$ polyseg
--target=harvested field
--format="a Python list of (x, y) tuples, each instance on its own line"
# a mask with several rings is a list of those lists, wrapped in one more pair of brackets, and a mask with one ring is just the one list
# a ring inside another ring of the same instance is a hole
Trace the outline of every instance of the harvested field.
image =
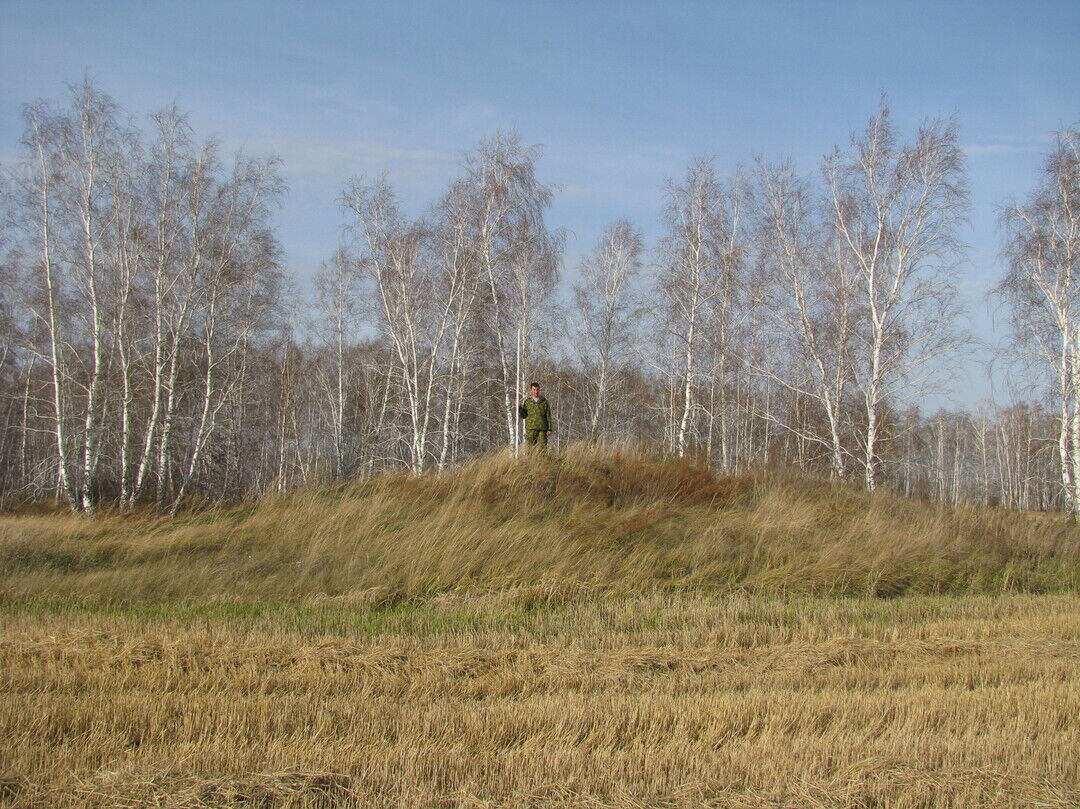
[(582, 591), (548, 599), (536, 589), (434, 597), (421, 603), (386, 607), (334, 604), (170, 609), (77, 610), (42, 604), (6, 605), (1, 656), (0, 736), (4, 747), (3, 807), (215, 806), (670, 807), (1070, 807), (1080, 800), (1080, 600), (1076, 596), (916, 597), (895, 600), (673, 595), (604, 598)]

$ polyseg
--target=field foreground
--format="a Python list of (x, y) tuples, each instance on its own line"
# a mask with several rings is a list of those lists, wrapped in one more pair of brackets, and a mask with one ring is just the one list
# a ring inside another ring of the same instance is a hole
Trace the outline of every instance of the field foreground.
[(973, 507), (949, 508), (785, 476), (716, 477), (708, 469), (620, 448), (578, 448), (552, 459), (484, 458), (442, 476), (397, 476), (292, 494), (230, 509), (181, 516), (21, 514), (0, 516), (0, 807), (443, 807), (607, 807), (882, 808), (1080, 807), (1080, 530), (1059, 515), (1019, 514)]
[(891, 600), (653, 593), (613, 598), (522, 588), (500, 592), (447, 595), (408, 605), (357, 608), (346, 604), (83, 609), (25, 603), (4, 606), (0, 689), (1, 805), (8, 807), (327, 807), (1076, 807), (1080, 801), (1080, 598), (1074, 595), (918, 596)]

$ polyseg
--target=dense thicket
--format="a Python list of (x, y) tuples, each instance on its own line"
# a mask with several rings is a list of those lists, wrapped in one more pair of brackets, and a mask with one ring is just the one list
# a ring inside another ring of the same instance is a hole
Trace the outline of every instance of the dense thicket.
[[(969, 343), (961, 328), (953, 273), (964, 252), (955, 234), (967, 208), (966, 172), (954, 122), (929, 122), (903, 142), (884, 106), (812, 175), (761, 160), (723, 177), (711, 161), (695, 161), (666, 188), (659, 243), (647, 246), (634, 223), (615, 221), (577, 267), (564, 268), (563, 236), (546, 223), (555, 191), (541, 180), (538, 151), (503, 133), (478, 143), (444, 192), (419, 218), (406, 215), (388, 181), (341, 178), (345, 238), (314, 278), (307, 304), (294, 306), (272, 217), (284, 188), (276, 159), (224, 155), (212, 140), (199, 140), (180, 111), (166, 108), (138, 126), (99, 88), (84, 82), (61, 109), (41, 101), (26, 107), (22, 158), (4, 171), (0, 303), (0, 493), (9, 500), (58, 497), (77, 509), (151, 502), (164, 511), (197, 500), (235, 500), (310, 482), (405, 468), (419, 472), (522, 441), (515, 405), (535, 377), (555, 406), (555, 446), (584, 438), (645, 440), (678, 455), (699, 455), (723, 471), (778, 464), (946, 501), (972, 500), (1032, 509), (1075, 508), (1080, 499), (1080, 345), (1075, 280), (1080, 243), (1077, 132), (1063, 132), (1034, 196), (1006, 209), (1006, 274), (1000, 292), (1013, 314), (1019, 362), (997, 367), (1031, 373), (1026, 397), (965, 412), (925, 412), (926, 395), (945, 390)], [(561, 271), (571, 276), (571, 295), (558, 295)]]

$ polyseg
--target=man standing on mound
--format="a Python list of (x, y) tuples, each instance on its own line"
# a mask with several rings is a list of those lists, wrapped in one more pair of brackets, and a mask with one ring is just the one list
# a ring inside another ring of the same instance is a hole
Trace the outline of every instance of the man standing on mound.
[(540, 447), (543, 452), (547, 452), (548, 438), (553, 430), (553, 423), (550, 404), (541, 394), (539, 383), (533, 382), (530, 386), (530, 396), (525, 398), (519, 406), (519, 415), (524, 421), (524, 425), (526, 441), (530, 448)]

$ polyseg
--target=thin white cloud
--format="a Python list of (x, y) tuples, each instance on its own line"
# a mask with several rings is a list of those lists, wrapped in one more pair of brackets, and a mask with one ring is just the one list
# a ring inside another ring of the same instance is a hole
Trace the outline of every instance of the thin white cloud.
[(592, 186), (587, 186), (575, 183), (560, 184), (560, 190), (562, 195), (568, 198), (575, 199), (599, 199), (605, 196), (600, 190)]
[(965, 153), (970, 156), (988, 156), (1031, 153), (1045, 151), (1050, 140), (1049, 135), (991, 135), (986, 142), (969, 144), (962, 146)]
[(1003, 143), (992, 143), (988, 144), (970, 144), (962, 147), (965, 153), (970, 156), (999, 155), (1037, 152), (1042, 150), (1040, 147), (1032, 145), (1023, 145)]
[(350, 174), (409, 169), (409, 174), (428, 167), (440, 172), (459, 161), (459, 155), (429, 148), (418, 148), (361, 140), (322, 140), (299, 137), (278, 137), (248, 141), (245, 148), (252, 153), (272, 153), (282, 157), (286, 175), (343, 177)]

